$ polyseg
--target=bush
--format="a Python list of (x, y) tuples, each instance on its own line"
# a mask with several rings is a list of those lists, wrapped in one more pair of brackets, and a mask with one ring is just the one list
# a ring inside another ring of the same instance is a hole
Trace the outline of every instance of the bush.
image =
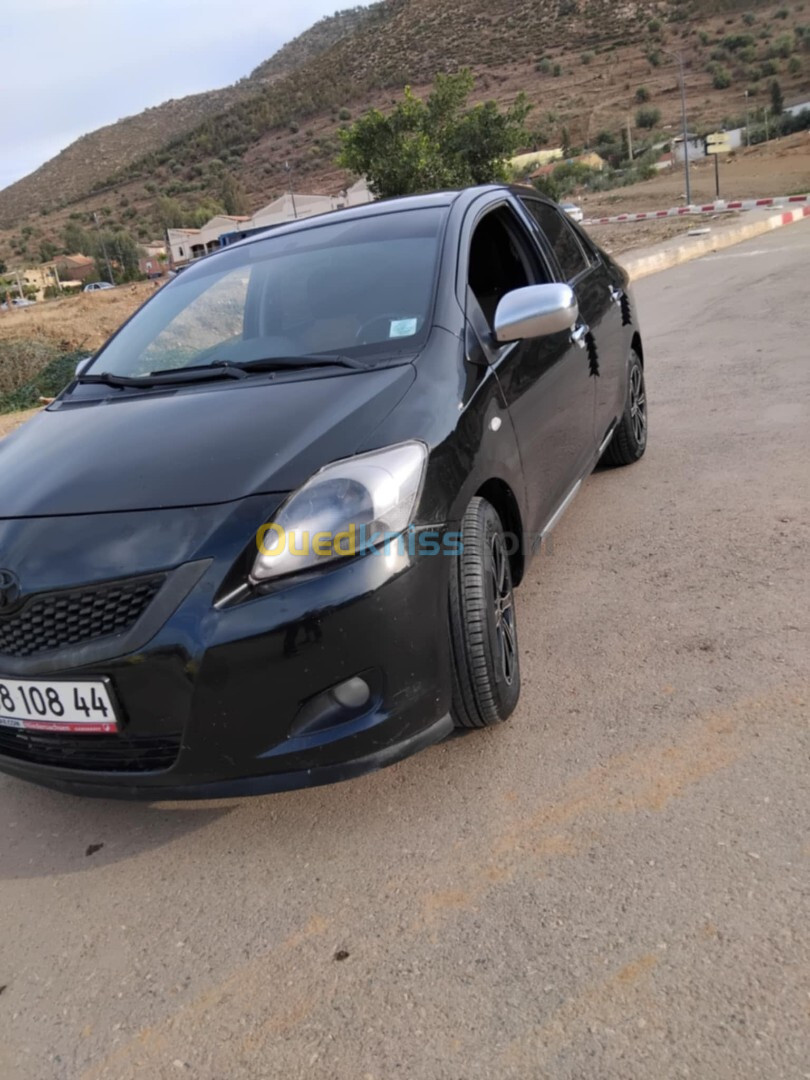
[(725, 89), (731, 86), (733, 81), (730, 71), (722, 66), (719, 66), (714, 69), (712, 81), (714, 89), (719, 90)]
[(344, 107), (339, 110), (338, 116), (341, 121), (347, 121), (351, 119), (351, 111), (347, 108)]
[(37, 375), (54, 357), (56, 350), (52, 345), (34, 341), (11, 341), (0, 343), (0, 413), (11, 409), (2, 407), (2, 401), (9, 394), (17, 391)]
[(635, 96), (637, 103), (644, 104), (650, 100), (650, 91), (644, 86), (639, 86), (636, 91)]
[(590, 65), (594, 58), (594, 53), (589, 51), (581, 54), (581, 61), (583, 65)]
[(642, 107), (637, 110), (636, 115), (636, 123), (637, 127), (647, 129), (653, 129), (660, 123), (661, 117), (661, 113), (659, 109), (652, 107)]
[(77, 362), (88, 355), (88, 350), (77, 350), (60, 354), (54, 346), (40, 342), (8, 342), (0, 344), (0, 414), (33, 408), (39, 404), (40, 397), (56, 397), (74, 377)]

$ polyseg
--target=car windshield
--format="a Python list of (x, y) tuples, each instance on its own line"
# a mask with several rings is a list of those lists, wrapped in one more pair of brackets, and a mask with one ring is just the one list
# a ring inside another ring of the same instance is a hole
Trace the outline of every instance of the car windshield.
[(95, 375), (103, 373), (135, 377), (188, 367), (237, 364), (318, 354), (386, 358), (417, 349), (428, 334), (443, 209), (430, 208), (329, 222), (292, 232), (285, 232), (227, 250), (188, 269), (159, 292), (98, 354), (89, 370)]

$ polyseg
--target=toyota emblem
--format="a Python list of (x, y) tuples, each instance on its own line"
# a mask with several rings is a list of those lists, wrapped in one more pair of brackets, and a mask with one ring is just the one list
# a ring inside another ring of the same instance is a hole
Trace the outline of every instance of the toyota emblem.
[(21, 596), (21, 588), (19, 580), (15, 574), (7, 570), (0, 569), (0, 614), (14, 606), (19, 600)]

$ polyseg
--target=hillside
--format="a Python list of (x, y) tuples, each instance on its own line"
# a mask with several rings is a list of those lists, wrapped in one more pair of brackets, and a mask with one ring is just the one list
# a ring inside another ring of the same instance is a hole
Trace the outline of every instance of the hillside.
[[(111, 226), (136, 227), (141, 239), (162, 229), (167, 202), (175, 213), (218, 198), (225, 175), (236, 179), (249, 207), (259, 207), (284, 190), (289, 182), (284, 163), (290, 161), (294, 185), (301, 191), (338, 191), (349, 180), (334, 164), (339, 128), (369, 106), (388, 108), (408, 82), (421, 93), (437, 73), (469, 65), (477, 75), (476, 97), (505, 104), (524, 91), (535, 106), (530, 118), (533, 145), (592, 145), (601, 131), (616, 135), (636, 114), (640, 91), (659, 113), (661, 133), (678, 129), (680, 112), (677, 66), (668, 54), (682, 51), (686, 63), (690, 126), (707, 130), (744, 117), (746, 88), (753, 113), (768, 105), (770, 80), (778, 78), (787, 101), (810, 96), (810, 33), (803, 1), (771, 3), (766, 0), (589, 0), (384, 0), (370, 9), (344, 12), (317, 24), (238, 85), (231, 100), (206, 112), (200, 122), (177, 126), (143, 153), (105, 154), (106, 175), (89, 180), (76, 164), (78, 145), (0, 195), (0, 219), (13, 226), (0, 236), (0, 256), (13, 250), (20, 259), (42, 237), (58, 239), (69, 215), (79, 219), (98, 209)], [(22, 212), (41, 211), (23, 231)], [(36, 179), (48, 169), (50, 196)], [(63, 204), (52, 210), (55, 190)]]
[(387, 5), (385, 0), (379, 0), (367, 7), (355, 7), (337, 12), (333, 15), (322, 18), (309, 29), (285, 45), (268, 60), (259, 65), (250, 75), (250, 80), (270, 83), (299, 68), (343, 39), (352, 35), (366, 24), (385, 17)]
[(253, 95), (263, 84), (271, 83), (310, 61), (377, 15), (384, 2), (365, 8), (352, 8), (321, 19), (312, 27), (285, 45), (244, 79), (234, 86), (171, 100), (134, 116), (125, 118), (81, 137), (56, 156), (28, 176), (0, 191), (0, 223), (13, 223), (32, 211), (48, 210), (56, 204), (70, 203), (102, 184), (114, 174), (188, 133), (208, 118), (223, 113), (231, 106)]

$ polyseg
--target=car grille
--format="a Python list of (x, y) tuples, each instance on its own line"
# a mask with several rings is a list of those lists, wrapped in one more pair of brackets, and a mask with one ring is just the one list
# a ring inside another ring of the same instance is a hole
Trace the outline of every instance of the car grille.
[(156, 737), (125, 737), (117, 735), (72, 735), (60, 733), (47, 733), (0, 727), (0, 755), (37, 764), (76, 770), (123, 772), (139, 772), (165, 770), (173, 765), (180, 752), (181, 734)]
[(86, 588), (34, 595), (18, 610), (0, 618), (0, 654), (22, 659), (122, 633), (131, 629), (152, 602), (166, 579), (166, 574), (120, 582), (112, 582)]

